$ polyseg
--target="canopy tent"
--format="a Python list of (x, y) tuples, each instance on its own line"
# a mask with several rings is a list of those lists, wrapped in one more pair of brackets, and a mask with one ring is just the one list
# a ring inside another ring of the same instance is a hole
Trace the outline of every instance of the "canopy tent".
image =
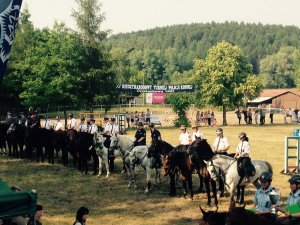
[(37, 192), (33, 190), (28, 191), (16, 192), (12, 191), (10, 187), (8, 187), (0, 178), (0, 218), (3, 219), (8, 219), (16, 216), (23, 215), (33, 216), (34, 215), (36, 211), (37, 199)]

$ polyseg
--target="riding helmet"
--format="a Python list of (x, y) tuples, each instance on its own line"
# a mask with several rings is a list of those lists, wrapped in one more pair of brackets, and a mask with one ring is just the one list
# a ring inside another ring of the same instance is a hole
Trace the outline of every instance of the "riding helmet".
[(245, 138), (247, 136), (245, 132), (241, 132), (238, 136), (240, 138)]
[(223, 133), (223, 129), (222, 128), (218, 128), (216, 131), (216, 133)]
[(70, 113), (69, 112), (68, 117), (73, 117), (73, 115), (74, 114)]
[(142, 122), (140, 122), (139, 121), (138, 126), (144, 126)]
[(272, 174), (269, 172), (264, 172), (260, 175), (259, 180), (262, 182), (271, 182), (272, 180)]
[(300, 184), (300, 175), (293, 175), (288, 181), (291, 183), (296, 184)]
[(155, 124), (154, 126), (154, 123), (150, 123), (148, 126), (150, 127), (148, 128), (154, 128)]

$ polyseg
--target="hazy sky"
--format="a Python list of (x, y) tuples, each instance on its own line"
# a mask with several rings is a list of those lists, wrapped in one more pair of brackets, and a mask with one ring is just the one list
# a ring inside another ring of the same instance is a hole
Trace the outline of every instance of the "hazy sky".
[[(103, 29), (111, 29), (113, 33), (136, 31), (151, 28), (169, 25), (191, 23), (195, 22), (204, 23), (215, 21), (216, 22), (234, 21), (250, 23), (276, 24), (300, 26), (300, 0), (101, 0), (102, 4), (102, 10), (105, 14), (106, 20), (103, 24)], [(72, 8), (76, 7), (75, 0), (23, 0), (23, 4), (27, 3), (35, 27), (52, 27), (55, 20), (60, 21), (64, 21), (70, 28), (77, 29), (71, 16)]]

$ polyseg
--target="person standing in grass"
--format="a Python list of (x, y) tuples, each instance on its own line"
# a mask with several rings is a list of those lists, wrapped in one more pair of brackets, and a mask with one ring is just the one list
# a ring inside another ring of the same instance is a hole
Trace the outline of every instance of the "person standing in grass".
[[(43, 206), (38, 204), (36, 208), (36, 214), (35, 212), (34, 221), (31, 217), (29, 220), (27, 224), (28, 225), (34, 225), (34, 224), (38, 225), (42, 225), (41, 220), (41, 219), (44, 214)], [(35, 224), (34, 222), (35, 219)]]
[(86, 225), (86, 221), (88, 217), (89, 212), (88, 208), (82, 206), (82, 207), (79, 208), (76, 215), (76, 219), (74, 223), (72, 224), (75, 225)]

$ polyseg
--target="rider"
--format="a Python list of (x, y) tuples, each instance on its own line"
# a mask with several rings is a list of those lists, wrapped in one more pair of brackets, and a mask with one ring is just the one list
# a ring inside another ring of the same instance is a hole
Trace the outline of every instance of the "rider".
[[(117, 123), (116, 125), (115, 118), (111, 118), (110, 123), (110, 136), (113, 136), (119, 134), (119, 127)], [(109, 151), (110, 149), (109, 161), (109, 165), (110, 171), (114, 171), (114, 162), (115, 158), (114, 153), (114, 148), (110, 148)]]
[[(288, 197), (286, 202), (286, 206), (291, 206), (296, 204), (300, 204), (300, 175), (294, 175), (287, 181), (290, 183), (290, 187), (291, 191)], [(297, 224), (300, 222), (300, 212), (292, 215), (285, 207), (276, 207), (277, 210), (285, 214), (283, 215), (285, 216), (277, 218), (279, 223), (280, 221), (280, 224), (284, 224), (288, 225)]]
[(234, 158), (237, 159), (238, 166), (243, 169), (245, 178), (245, 182), (250, 182), (249, 176), (247, 168), (251, 162), (250, 159), (249, 154), (250, 156), (250, 148), (249, 139), (244, 132), (241, 132), (238, 136), (239, 140), (240, 138), (240, 142), (238, 145)]
[(80, 123), (78, 127), (78, 132), (87, 132), (88, 128), (87, 124), (85, 122), (85, 117), (82, 117)]
[[(151, 123), (148, 125), (151, 133), (151, 136), (152, 142), (157, 142), (162, 140), (160, 132), (156, 129), (154, 123)], [(155, 159), (155, 164), (159, 167), (163, 166), (162, 165), (160, 154), (159, 152), (153, 152), (153, 156)], [(149, 155), (148, 156), (149, 158)]]
[(228, 151), (230, 147), (227, 137), (226, 138), (223, 134), (223, 130), (222, 128), (218, 128), (216, 131), (217, 136), (214, 142), (213, 147), (213, 152), (216, 154), (227, 155), (227, 151)]
[(139, 122), (138, 125), (138, 130), (136, 132), (135, 137), (134, 146), (146, 145), (146, 131), (143, 126), (144, 126), (142, 122)]
[(7, 117), (5, 119), (4, 123), (10, 125), (14, 123), (14, 119), (11, 113), (12, 112), (7, 112)]
[(71, 129), (76, 130), (76, 119), (74, 118), (72, 113), (69, 113), (68, 116), (67, 129)]
[(179, 145), (180, 147), (183, 151), (187, 151), (188, 148), (191, 143), (191, 137), (188, 131), (187, 132), (187, 128), (183, 125), (182, 124), (180, 128), (181, 132), (181, 133), (179, 137)]
[[(256, 191), (254, 199), (254, 203), (256, 211), (255, 214), (258, 214), (273, 222), (274, 221), (275, 223), (276, 219), (276, 215), (272, 213), (271, 214), (272, 203), (269, 194), (271, 191), (275, 190), (275, 188), (271, 186), (272, 178), (272, 174), (268, 172), (264, 172), (260, 175), (259, 180), (261, 183), (261, 187)], [(275, 202), (275, 206), (279, 206), (279, 201)]]
[(95, 120), (96, 119), (92, 118), (90, 120), (90, 126), (88, 128), (88, 133), (92, 134), (93, 135), (98, 132), (98, 128), (96, 124), (95, 125)]
[(192, 126), (193, 131), (194, 131), (192, 135), (192, 140), (190, 141), (194, 142), (196, 140), (196, 136), (198, 138), (204, 139), (204, 135), (203, 134), (200, 130), (199, 127), (201, 126), (194, 124)]

